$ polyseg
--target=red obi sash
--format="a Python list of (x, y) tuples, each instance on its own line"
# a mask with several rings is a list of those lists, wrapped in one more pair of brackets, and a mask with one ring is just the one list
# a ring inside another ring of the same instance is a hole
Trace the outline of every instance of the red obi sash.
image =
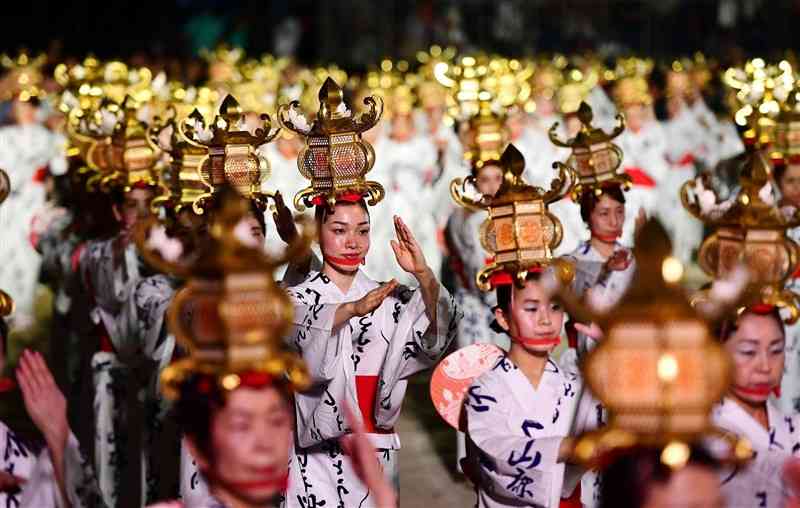
[(358, 402), (364, 424), (364, 429), (366, 433), (379, 434), (393, 434), (395, 429), (385, 429), (377, 428), (375, 417), (375, 411), (378, 387), (378, 375), (373, 376), (356, 376), (356, 387)]
[(580, 481), (574, 490), (572, 494), (569, 498), (562, 498), (559, 504), (559, 508), (582, 508), (581, 499), (581, 486)]
[(627, 174), (631, 177), (633, 185), (652, 188), (656, 186), (655, 180), (643, 169), (639, 167), (629, 167), (625, 169)]

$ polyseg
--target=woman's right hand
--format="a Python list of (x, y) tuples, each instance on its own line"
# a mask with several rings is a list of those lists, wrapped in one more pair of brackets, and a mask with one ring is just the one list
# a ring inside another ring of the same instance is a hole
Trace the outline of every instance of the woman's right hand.
[(632, 253), (627, 249), (622, 249), (614, 252), (606, 261), (606, 269), (610, 271), (624, 271), (629, 267), (632, 261)]
[(380, 306), (383, 302), (398, 286), (398, 283), (394, 278), (388, 282), (370, 291), (360, 299), (340, 305), (334, 317), (334, 330), (342, 325), (350, 319), (354, 317), (362, 317), (372, 312)]
[(352, 303), (353, 313), (355, 317), (361, 317), (370, 313), (379, 307), (382, 303), (398, 286), (398, 283), (394, 278), (388, 282), (368, 292), (366, 295)]

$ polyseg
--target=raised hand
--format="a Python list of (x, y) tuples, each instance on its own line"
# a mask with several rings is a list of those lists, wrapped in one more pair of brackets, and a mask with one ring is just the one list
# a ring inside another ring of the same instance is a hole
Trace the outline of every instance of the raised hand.
[(606, 268), (611, 271), (623, 271), (629, 267), (632, 261), (632, 256), (629, 250), (625, 249), (615, 251), (606, 262)]
[(396, 240), (391, 240), (391, 245), (396, 257), (398, 263), (402, 269), (418, 278), (422, 276), (427, 275), (430, 271), (421, 248), (408, 227), (405, 224), (400, 217), (394, 216), (394, 223), (396, 234)]
[(378, 308), (385, 299), (387, 297), (397, 288), (398, 284), (396, 280), (393, 279), (388, 282), (370, 291), (360, 299), (354, 302), (353, 303), (353, 311), (354, 315), (360, 317), (368, 314)]
[(278, 233), (280, 237), (285, 243), (290, 244), (298, 237), (298, 233), (291, 210), (286, 205), (281, 194), (278, 190), (274, 196), (275, 210), (272, 215)]
[(42, 433), (49, 445), (53, 444), (63, 448), (66, 444), (69, 433), (67, 418), (66, 399), (56, 384), (52, 375), (40, 353), (27, 350), (22, 353), (16, 374), (17, 380), (22, 393), (26, 409), (33, 422)]
[(393, 279), (370, 291), (358, 300), (340, 305), (335, 313), (333, 329), (336, 329), (354, 317), (359, 317), (367, 315), (379, 307), (384, 300), (397, 288), (398, 282)]

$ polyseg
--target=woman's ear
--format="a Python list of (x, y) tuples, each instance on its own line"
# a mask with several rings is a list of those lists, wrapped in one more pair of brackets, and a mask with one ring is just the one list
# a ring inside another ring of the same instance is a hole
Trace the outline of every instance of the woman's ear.
[(495, 318), (500, 327), (507, 332), (510, 332), (510, 325), (505, 312), (502, 308), (496, 307), (494, 311)]

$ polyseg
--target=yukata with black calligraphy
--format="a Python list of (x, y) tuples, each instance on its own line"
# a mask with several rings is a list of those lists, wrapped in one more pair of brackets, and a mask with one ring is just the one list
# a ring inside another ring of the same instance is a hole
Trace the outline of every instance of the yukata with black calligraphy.
[[(577, 406), (591, 403), (591, 398), (580, 398), (580, 377), (563, 369), (550, 358), (536, 389), (508, 356), (499, 359), (493, 368), (476, 379), (469, 389), (465, 401), (468, 439), (475, 449), (478, 471), (477, 507), (482, 508), (525, 507), (557, 508), (562, 497), (568, 497), (582, 474), (580, 470), (567, 469), (565, 463), (558, 461), (559, 449), (563, 439), (576, 429), (586, 428), (583, 422), (572, 422)], [(583, 418), (591, 417), (591, 409), (576, 411)], [(602, 415), (602, 407), (597, 411)], [(565, 482), (565, 474), (570, 475)]]
[(761, 507), (772, 508), (783, 507), (790, 493), (782, 480), (783, 465), (788, 458), (800, 456), (800, 416), (783, 413), (771, 398), (766, 401), (769, 428), (765, 428), (733, 400), (726, 398), (712, 410), (712, 422), (718, 427), (748, 440), (755, 452), (753, 460), (745, 466), (723, 471), (721, 475), (721, 488), (730, 508)]
[(308, 391), (296, 394), (296, 443), (291, 463), (287, 503), (289, 507), (316, 508), (353, 507), (376, 508), (370, 493), (355, 474), (350, 459), (339, 447), (338, 439), (351, 431), (347, 426), (344, 412), (348, 406), (363, 424), (387, 478), (397, 487), (397, 455), (401, 442), (393, 428), (399, 416), (409, 375), (434, 366), (455, 337), (459, 312), (451, 295), (440, 285), (436, 309), (437, 323), (430, 323), (421, 291), (400, 286), (371, 313), (351, 320), (334, 330), (334, 316), (340, 304), (357, 300), (380, 285), (359, 270), (346, 295), (323, 273), (312, 272), (306, 281), (287, 290), (294, 303), (294, 325), (286, 341), (302, 355), (309, 368), (313, 385)]
[[(36, 455), (25, 442), (4, 424), (0, 421), (0, 471), (24, 480), (28, 479), (35, 464), (36, 460)], [(20, 508), (22, 496), (20, 490), (12, 490), (8, 491), (0, 491), (0, 508)]]

